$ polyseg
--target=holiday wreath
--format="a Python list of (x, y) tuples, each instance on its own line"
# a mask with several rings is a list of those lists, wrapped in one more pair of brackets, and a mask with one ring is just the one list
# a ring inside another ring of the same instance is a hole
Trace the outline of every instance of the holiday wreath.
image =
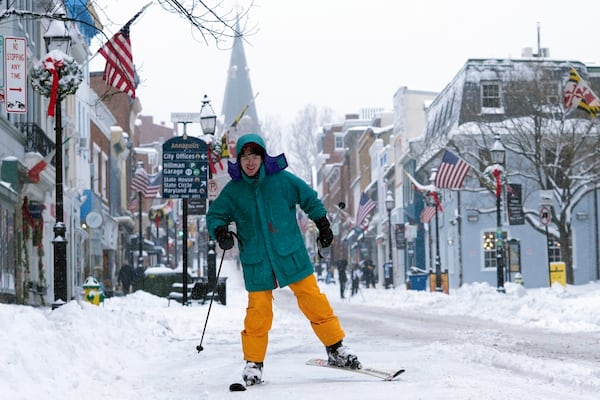
[(41, 60), (34, 65), (30, 74), (32, 87), (37, 92), (46, 97), (50, 98), (48, 113), (49, 116), (54, 116), (54, 109), (57, 99), (61, 99), (70, 94), (74, 94), (78, 88), (83, 79), (83, 74), (81, 69), (77, 63), (72, 57), (68, 56), (59, 50), (52, 50)]

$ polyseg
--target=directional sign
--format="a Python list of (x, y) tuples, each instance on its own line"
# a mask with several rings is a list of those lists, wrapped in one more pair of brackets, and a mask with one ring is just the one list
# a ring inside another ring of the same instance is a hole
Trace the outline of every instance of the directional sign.
[(26, 57), (27, 44), (26, 39), (21, 37), (6, 37), (4, 40), (4, 65), (5, 87), (5, 97), (6, 111), (9, 113), (25, 113), (27, 110), (27, 101), (26, 97), (27, 91), (27, 69), (26, 65), (27, 55)]
[(208, 155), (208, 146), (203, 140), (193, 137), (187, 136), (185, 137), (175, 137), (165, 142), (162, 147), (163, 159), (163, 167), (162, 171), (163, 179), (163, 198), (184, 198), (196, 200), (207, 199)]

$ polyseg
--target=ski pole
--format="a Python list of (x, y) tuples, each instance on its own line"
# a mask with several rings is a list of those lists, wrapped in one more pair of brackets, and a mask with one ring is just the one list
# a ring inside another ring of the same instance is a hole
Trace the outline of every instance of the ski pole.
[(208, 320), (211, 310), (213, 302), (215, 296), (216, 286), (218, 283), (220, 274), (226, 251), (227, 250), (223, 250), (223, 252), (219, 266), (216, 276), (215, 288), (213, 288), (208, 310), (204, 325), (203, 331), (202, 333), (200, 342), (198, 346), (196, 346), (196, 350), (199, 352), (203, 351), (203, 347), (202, 344), (206, 329)]

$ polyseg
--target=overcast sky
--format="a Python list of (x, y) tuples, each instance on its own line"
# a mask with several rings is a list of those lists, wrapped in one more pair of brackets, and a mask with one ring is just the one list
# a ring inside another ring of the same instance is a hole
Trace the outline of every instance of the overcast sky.
[[(484, 0), (432, 0), (421, 2), (378, 0), (305, 0), (301, 1), (255, 0), (250, 13), (249, 25), (257, 31), (246, 39), (245, 49), (253, 90), (260, 93), (256, 101), (259, 118), (272, 117), (286, 125), (305, 104), (330, 107), (339, 115), (356, 112), (362, 107), (382, 107), (391, 111), (393, 94), (403, 85), (413, 90), (442, 91), (469, 58), (499, 58), (520, 57), (523, 47), (531, 47), (537, 52), (537, 22), (541, 27), (541, 47), (549, 48), (551, 58), (578, 60), (589, 64), (600, 63), (597, 26), (600, 4), (597, 0), (583, 0), (570, 4), (556, 0), (506, 0), (501, 2)], [(213, 42), (205, 43), (183, 19), (168, 13), (158, 4), (153, 4), (131, 28), (133, 57), (142, 81), (137, 91), (143, 107), (142, 114), (154, 116), (154, 122), (169, 121), (171, 112), (198, 112), (204, 94), (208, 95), (216, 112), (220, 114), (231, 51), (217, 48)], [(106, 23), (107, 34), (112, 35), (150, 0), (97, 0), (100, 16), (109, 15), (115, 24)], [(102, 70), (105, 62), (99, 54), (91, 62), (92, 70)], [(237, 0), (237, 4), (248, 5), (250, 0)], [(94, 51), (101, 42), (93, 41)], [(235, 5), (234, 0), (223, 1)]]

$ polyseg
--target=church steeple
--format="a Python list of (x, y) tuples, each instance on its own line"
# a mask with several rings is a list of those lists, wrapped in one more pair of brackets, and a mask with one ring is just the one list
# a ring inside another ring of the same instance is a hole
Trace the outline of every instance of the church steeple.
[(260, 127), (255, 104), (252, 100), (255, 96), (251, 86), (250, 77), (243, 45), (243, 38), (239, 28), (239, 19), (236, 25), (236, 34), (232, 48), (225, 91), (222, 106), (222, 115), (224, 119), (224, 128), (227, 129), (232, 125), (238, 116), (247, 105), (249, 105), (242, 119), (235, 128), (229, 130), (230, 137), (229, 141), (238, 137), (243, 134), (252, 132), (260, 134)]

